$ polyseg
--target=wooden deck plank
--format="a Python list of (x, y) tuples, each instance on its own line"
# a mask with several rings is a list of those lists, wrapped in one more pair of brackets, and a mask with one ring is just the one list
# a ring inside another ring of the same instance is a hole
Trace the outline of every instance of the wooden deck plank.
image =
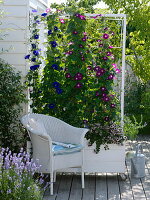
[(95, 196), (95, 200), (107, 200), (107, 184), (106, 177), (106, 173), (100, 174), (101, 173), (96, 173), (96, 189)]
[(81, 175), (74, 175), (73, 178), (71, 190), (70, 195), (70, 200), (81, 200), (82, 198), (82, 188), (81, 179)]
[(107, 173), (107, 180), (108, 194), (108, 200), (118, 200), (122, 199), (120, 197), (120, 193), (118, 183), (117, 175), (115, 174), (113, 174)]
[(63, 174), (62, 177), (59, 188), (59, 191), (56, 197), (56, 200), (67, 200), (69, 199), (70, 191), (72, 180), (72, 175), (69, 175)]
[(85, 187), (83, 191), (83, 195), (82, 200), (95, 200), (95, 175), (85, 175)]

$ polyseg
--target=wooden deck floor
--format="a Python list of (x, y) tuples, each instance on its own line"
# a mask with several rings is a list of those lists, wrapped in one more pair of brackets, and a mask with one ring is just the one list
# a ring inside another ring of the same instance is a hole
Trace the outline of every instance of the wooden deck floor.
[(85, 188), (83, 191), (81, 188), (81, 181), (79, 175), (67, 174), (61, 174), (57, 176), (57, 181), (54, 186), (54, 195), (50, 196), (48, 190), (45, 195), (45, 200), (150, 200), (150, 137), (142, 137), (135, 141), (128, 141), (126, 144), (126, 150), (128, 151), (134, 149), (138, 141), (143, 147), (144, 153), (146, 157), (146, 162), (145, 171), (146, 175), (145, 178), (140, 178), (138, 179), (130, 177), (130, 161), (126, 160), (126, 172), (127, 178), (125, 181), (121, 180), (119, 174), (106, 174), (99, 173), (87, 175), (85, 177)]

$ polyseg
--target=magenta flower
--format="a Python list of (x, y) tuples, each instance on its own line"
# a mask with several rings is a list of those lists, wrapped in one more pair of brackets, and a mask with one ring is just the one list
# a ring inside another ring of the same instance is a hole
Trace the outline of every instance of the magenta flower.
[(98, 77), (103, 75), (104, 74), (99, 71), (97, 71), (96, 74), (97, 78)]
[(83, 86), (82, 83), (78, 82), (75, 86), (75, 88), (81, 88)]
[(71, 32), (76, 35), (77, 34), (79, 33), (76, 31)]
[(100, 94), (97, 90), (95, 95), (97, 96), (100, 96)]
[(81, 60), (84, 61), (85, 61), (85, 57), (81, 57)]
[(110, 104), (111, 109), (112, 108), (115, 108), (116, 106), (116, 104), (112, 104), (114, 103)]
[(64, 24), (65, 23), (64, 19), (59, 19), (60, 22)]
[(102, 86), (104, 87), (101, 87), (100, 89), (102, 92), (107, 90), (106, 87)]
[(106, 96), (101, 99), (106, 102), (110, 101), (110, 98)]
[(109, 116), (108, 116), (104, 117), (105, 122), (106, 121), (109, 121), (110, 120)]
[(103, 75), (105, 73), (105, 69), (103, 68), (101, 68), (100, 71)]
[(97, 42), (101, 42), (103, 40), (98, 39)]
[(78, 45), (80, 46), (78, 47), (83, 48), (83, 45), (81, 44)]
[(97, 67), (94, 67), (94, 71), (100, 71), (100, 67), (99, 66), (95, 66)]
[(99, 44), (99, 47), (103, 47), (103, 44)]
[(121, 70), (117, 68), (115, 71), (117, 72), (115, 73), (121, 73)]
[(68, 54), (71, 55), (73, 54), (73, 51), (69, 51)]
[(46, 9), (46, 13), (50, 12), (51, 10), (52, 9), (48, 8)]
[(114, 47), (112, 46), (107, 47), (111, 49)]
[(108, 61), (108, 57), (104, 56), (102, 59), (106, 61), (107, 59)]
[(66, 73), (65, 76), (67, 78), (71, 78), (71, 74), (70, 73)]
[(106, 93), (102, 93), (102, 97), (106, 97), (108, 95)]
[(83, 39), (82, 37), (82, 41), (86, 41), (86, 40), (85, 36)]
[(103, 33), (103, 38), (106, 39), (110, 38), (109, 37), (109, 35), (105, 33), (104, 35)]
[(88, 70), (92, 70), (92, 67), (90, 66), (87, 67)]
[(117, 68), (117, 65), (114, 63), (112, 64), (113, 68)]
[(111, 56), (113, 54), (110, 52), (105, 53), (108, 55), (106, 56)]
[(77, 80), (82, 80), (83, 78), (83, 77), (82, 73), (79, 73), (79, 72), (74, 76), (78, 78)]
[(114, 77), (113, 73), (112, 75), (111, 73), (108, 77), (109, 80), (112, 80)]

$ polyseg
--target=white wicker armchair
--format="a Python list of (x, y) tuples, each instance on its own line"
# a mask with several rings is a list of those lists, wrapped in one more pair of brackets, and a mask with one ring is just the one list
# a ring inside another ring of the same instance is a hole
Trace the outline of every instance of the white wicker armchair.
[[(84, 173), (82, 168), (83, 166), (83, 155), (84, 137), (88, 130), (84, 128), (77, 128), (70, 125), (61, 120), (57, 119), (57, 118), (41, 114), (35, 114), (34, 113), (25, 115), (21, 118), (21, 122), (28, 131), (31, 140), (33, 153), (32, 154), (33, 160), (39, 159), (39, 164), (42, 166), (40, 171), (44, 173), (50, 173), (50, 180), (51, 184), (50, 192), (52, 196), (53, 190), (54, 174), (57, 170), (64, 169), (72, 167), (81, 167), (82, 188), (84, 188)], [(74, 144), (74, 148), (66, 148), (63, 151), (58, 149), (55, 150), (53, 143), (53, 141), (61, 143)], [(34, 128), (30, 120), (35, 120)]]

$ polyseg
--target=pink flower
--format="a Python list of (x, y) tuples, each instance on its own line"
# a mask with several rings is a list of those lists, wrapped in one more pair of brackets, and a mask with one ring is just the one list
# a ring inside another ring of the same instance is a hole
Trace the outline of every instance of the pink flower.
[(111, 73), (108, 77), (109, 80), (112, 80), (114, 77), (113, 73), (112, 75)]
[(76, 31), (71, 32), (76, 35), (77, 34), (79, 33), (75, 30)]
[(46, 9), (46, 13), (50, 12), (51, 10), (52, 9), (48, 8)]
[(105, 56), (101, 59), (105, 60), (108, 60), (108, 57)]
[(115, 108), (116, 106), (116, 104), (110, 104), (111, 109), (112, 108)]
[(112, 46), (107, 47), (111, 49), (114, 47)]
[(117, 68), (117, 65), (114, 63), (112, 64), (113, 68)]
[(115, 73), (121, 73), (121, 70), (117, 68), (115, 71), (117, 72)]
[(103, 38), (106, 39), (110, 38), (109, 37), (109, 35), (105, 33), (104, 35), (103, 33)]
[(65, 23), (64, 19), (60, 19), (58, 20), (62, 23)]
[(111, 52), (107, 52), (107, 56), (111, 56), (113, 54)]

